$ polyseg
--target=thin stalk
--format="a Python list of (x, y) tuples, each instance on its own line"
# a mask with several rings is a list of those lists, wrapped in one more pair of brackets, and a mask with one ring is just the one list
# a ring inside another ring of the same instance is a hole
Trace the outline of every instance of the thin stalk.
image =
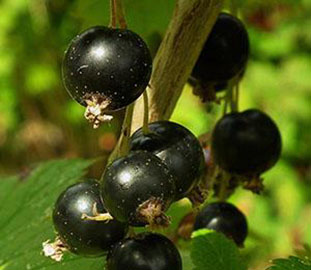
[(129, 144), (130, 132), (132, 123), (132, 119), (134, 107), (134, 103), (127, 107), (122, 127), (120, 136), (117, 144), (110, 156), (107, 163), (108, 165), (114, 161), (116, 159), (127, 154), (129, 150)]
[(236, 111), (239, 111), (239, 95), (240, 97), (239, 93), (240, 91), (239, 86), (239, 82), (238, 82), (235, 87), (235, 95), (236, 101), (235, 99), (236, 107)]
[(230, 179), (228, 174), (224, 172), (222, 172), (223, 177), (220, 185), (220, 189), (218, 199), (219, 197), (219, 201), (226, 201), (227, 197), (227, 191), (228, 183), (229, 179)]
[(234, 110), (235, 104), (234, 106), (233, 95), (233, 85), (231, 84), (229, 84), (228, 89), (226, 91), (224, 107), (223, 111), (223, 115), (225, 115), (227, 113), (228, 109), (228, 105), (230, 104), (230, 111), (233, 112)]
[(110, 22), (109, 27), (114, 28), (116, 28), (117, 24), (117, 12), (116, 8), (117, 10), (116, 0), (110, 0)]
[(126, 22), (125, 15), (123, 7), (122, 0), (115, 0), (116, 2), (117, 9), (118, 13), (117, 11), (117, 16), (120, 27), (120, 28), (125, 29), (127, 28), (127, 24)]
[(228, 100), (229, 102), (228, 95), (228, 91), (229, 91), (227, 88), (226, 93), (224, 99), (223, 113), (223, 117), (227, 112), (228, 108)]
[(143, 93), (144, 109), (144, 114), (143, 125), (142, 130), (144, 135), (149, 134), (147, 133), (151, 133), (150, 132), (148, 125), (149, 121), (149, 106), (147, 90), (146, 89)]

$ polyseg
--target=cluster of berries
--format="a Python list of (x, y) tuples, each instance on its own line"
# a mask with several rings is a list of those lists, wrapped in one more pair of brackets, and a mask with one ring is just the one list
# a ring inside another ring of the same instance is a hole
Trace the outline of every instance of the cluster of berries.
[[(68, 250), (79, 255), (91, 257), (101, 256), (107, 254), (107, 270), (127, 269), (176, 270), (182, 269), (180, 254), (174, 244), (164, 236), (156, 233), (147, 232), (133, 235), (128, 226), (153, 228), (169, 226), (170, 220), (165, 213), (172, 203), (186, 197), (195, 204), (204, 201), (204, 187), (207, 187), (206, 178), (209, 169), (205, 161), (202, 146), (196, 137), (186, 128), (176, 123), (168, 121), (159, 121), (148, 124), (148, 133), (141, 128), (132, 135), (129, 141), (129, 153), (113, 161), (107, 167), (100, 181), (89, 179), (69, 187), (60, 195), (54, 207), (53, 220), (57, 236), (53, 244), (48, 241), (44, 243), (44, 253), (57, 261), (61, 260), (64, 251)], [(146, 44), (138, 35), (129, 30), (103, 27), (92, 27), (73, 39), (65, 55), (63, 66), (63, 77), (66, 88), (72, 97), (86, 108), (85, 117), (97, 128), (101, 122), (110, 120), (111, 116), (107, 114), (125, 107), (137, 99), (148, 85), (152, 68), (152, 60)], [(277, 126), (267, 115), (257, 110), (249, 110), (225, 115), (216, 125), (211, 137), (211, 149), (210, 154), (212, 162), (228, 173), (244, 177), (258, 175), (273, 166), (279, 157), (281, 149), (281, 139)], [(195, 79), (195, 87), (200, 87), (202, 94), (207, 89), (219, 90), (231, 80), (242, 76), (247, 62), (249, 46), (247, 33), (242, 23), (232, 15), (221, 13), (205, 45), (192, 74)], [(235, 241), (237, 245), (242, 246), (247, 234), (247, 224), (245, 216), (234, 206), (226, 202), (210, 203), (198, 213), (192, 225), (193, 229), (208, 228), (221, 232)]]

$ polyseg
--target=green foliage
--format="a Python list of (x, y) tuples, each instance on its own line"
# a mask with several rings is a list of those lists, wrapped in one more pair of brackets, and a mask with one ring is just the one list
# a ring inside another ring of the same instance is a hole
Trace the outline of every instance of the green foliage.
[(193, 240), (191, 254), (192, 260), (195, 266), (194, 270), (203, 270), (207, 269), (220, 270), (246, 270), (246, 266), (242, 263), (237, 246), (234, 243), (234, 242), (226, 238), (223, 234), (208, 230), (205, 229), (194, 232), (192, 242)]
[[(229, 0), (226, 7), (229, 11), (232, 2), (239, 8), (238, 13), (247, 25), (251, 42), (251, 59), (240, 88), (240, 110), (255, 107), (262, 109), (272, 116), (279, 126), (283, 139), (283, 149), (282, 160), (270, 171), (264, 175), (266, 190), (260, 197), (238, 189), (230, 200), (245, 212), (248, 219), (250, 232), (241, 254), (251, 269), (262, 270), (275, 253), (283, 257), (294, 254), (295, 244), (311, 238), (310, 223), (311, 165), (311, 96), (310, 92), (311, 78), (311, 53), (310, 16), (311, 0), (279, 0), (275, 1), (243, 0)], [(1, 17), (0, 22), (0, 172), (15, 172), (38, 161), (65, 156), (95, 157), (106, 154), (99, 146), (100, 138), (109, 132), (117, 133), (119, 128), (118, 114), (111, 125), (106, 125), (94, 132), (83, 119), (83, 107), (70, 100), (61, 82), (61, 60), (68, 43), (77, 33), (92, 25), (109, 23), (109, 1), (97, 0), (92, 1), (76, 0), (2, 0), (0, 4)], [(64, 264), (57, 264), (40, 255), (41, 243), (54, 236), (50, 215), (55, 199), (64, 188), (80, 178), (89, 163), (81, 160), (71, 161), (53, 161), (40, 166), (28, 177), (21, 182), (18, 177), (0, 178), (0, 270), (41, 269), (102, 269), (103, 259), (83, 259), (70, 255), (65, 256)], [(123, 0), (129, 28), (143, 36), (154, 54), (170, 20), (175, 0)], [(198, 98), (192, 94), (192, 87), (186, 86), (171, 120), (182, 123), (197, 135), (210, 131), (221, 114), (221, 106), (213, 104), (212, 109), (201, 104)], [(180, 248), (183, 258), (184, 270), (191, 270), (194, 264), (197, 269), (218, 269), (214, 267), (208, 268), (205, 263), (210, 266), (213, 258), (198, 243), (206, 243), (210, 252), (213, 245), (219, 251), (218, 239), (226, 247), (232, 243), (223, 237), (212, 233), (193, 238), (192, 258), (198, 258), (191, 262), (189, 243), (182, 243)], [(171, 207), (168, 214), (172, 217), (172, 225), (164, 232), (168, 235), (174, 235), (180, 220), (190, 209), (189, 203), (183, 201)], [(296, 258), (274, 260), (273, 270), (288, 270), (287, 265), (306, 263)], [(237, 254), (233, 246), (225, 251)], [(56, 130), (47, 132), (49, 125)], [(299, 258), (311, 255), (305, 254)], [(294, 270), (304, 270), (298, 267)]]
[(273, 260), (273, 264), (275, 265), (269, 267), (267, 270), (311, 270), (311, 262), (310, 258), (301, 259), (297, 257), (291, 256), (287, 259), (277, 259)]
[(48, 239), (53, 240), (55, 236), (51, 219), (52, 207), (59, 194), (69, 185), (79, 180), (83, 177), (85, 170), (91, 163), (90, 161), (76, 160), (50, 161), (39, 166), (26, 178), (22, 180), (15, 177), (0, 179), (0, 203), (1, 201), (0, 214), (1, 217), (0, 226), (1, 243), (0, 248), (0, 270), (43, 269), (86, 269), (103, 270), (104, 259), (85, 259), (72, 255), (66, 255), (63, 263), (57, 263), (48, 258), (44, 257), (41, 253), (42, 243)]

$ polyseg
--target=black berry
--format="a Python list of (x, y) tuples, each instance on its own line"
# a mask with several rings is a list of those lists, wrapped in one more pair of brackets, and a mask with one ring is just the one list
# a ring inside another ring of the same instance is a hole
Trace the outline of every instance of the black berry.
[(223, 202), (219, 202), (217, 203), (212, 203), (208, 205), (200, 211), (196, 218), (194, 226), (194, 230), (205, 228), (217, 231), (222, 233), (233, 240), (238, 246), (242, 246), (247, 234), (248, 229), (247, 222), (246, 218), (242, 212), (233, 205), (229, 203)]
[(122, 270), (126, 269), (141, 270), (182, 270), (182, 264), (181, 257), (177, 249), (171, 241), (162, 235), (150, 233), (142, 233), (133, 238), (125, 239), (114, 246), (107, 256), (107, 270)]
[(65, 247), (74, 253), (85, 256), (99, 256), (104, 254), (111, 246), (111, 245), (120, 240), (124, 237), (127, 231), (127, 225), (114, 220), (107, 222), (101, 222), (89, 220), (83, 220), (81, 215), (85, 214), (93, 216), (95, 210), (101, 213), (106, 213), (100, 194), (100, 189), (99, 185), (96, 181), (90, 180), (90, 181), (79, 183), (68, 187), (59, 197), (55, 205), (53, 213), (53, 220), (55, 229)]
[(266, 114), (258, 110), (253, 109), (238, 113), (233, 113), (226, 115), (218, 121), (213, 131), (211, 141), (212, 155), (215, 162), (217, 164), (223, 169), (231, 173), (247, 175), (254, 175), (262, 173), (272, 167), (278, 161), (281, 151), (281, 137), (278, 128), (271, 118)]
[(168, 225), (168, 219), (164, 213), (172, 202), (175, 196), (175, 180), (167, 167), (160, 159), (151, 153), (140, 151), (131, 153), (127, 156), (116, 160), (108, 166), (103, 177), (102, 190), (105, 205), (110, 214), (115, 218), (123, 222), (129, 222), (132, 226), (155, 225), (163, 226)]
[(202, 82), (216, 82), (219, 90), (224, 86), (225, 86), (227, 81), (244, 70), (249, 56), (249, 41), (248, 34), (245, 27), (241, 21), (234, 16), (227, 13), (220, 13), (220, 14), (207, 39), (192, 72), (192, 76), (196, 79)]
[(147, 134), (143, 134), (142, 128), (138, 130), (132, 135), (130, 145), (132, 151), (139, 150), (145, 150), (154, 154), (162, 160), (173, 174), (176, 180), (176, 200), (180, 199), (188, 195), (189, 193), (198, 181), (204, 167), (204, 158), (202, 148), (196, 137), (186, 128), (176, 123), (168, 121), (159, 121), (148, 124), (151, 132)]
[(85, 115), (88, 120), (94, 123), (94, 127), (97, 127), (101, 121), (111, 120), (111, 116), (103, 114), (107, 112), (118, 110), (128, 105), (137, 99), (145, 89), (148, 84), (150, 78), (152, 67), (152, 61), (150, 53), (144, 41), (135, 33), (129, 30), (123, 29), (114, 29), (102, 26), (96, 26), (86, 30), (72, 40), (65, 54), (63, 62), (63, 79), (65, 86), (71, 97), (82, 105), (87, 107)]

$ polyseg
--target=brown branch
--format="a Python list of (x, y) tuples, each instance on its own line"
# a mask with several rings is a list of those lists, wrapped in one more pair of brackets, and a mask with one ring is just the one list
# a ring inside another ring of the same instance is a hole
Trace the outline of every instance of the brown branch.
[[(218, 15), (222, 8), (224, 0), (176, 0), (176, 3), (172, 19), (153, 63), (153, 72), (150, 84), (152, 86), (147, 88), (149, 96), (149, 103), (150, 121), (156, 121), (162, 119), (169, 119), (173, 111), (185, 85), (197, 58), (210, 31)], [(143, 100), (141, 97), (136, 103), (134, 113), (134, 117), (132, 127), (132, 132), (143, 125)]]
[(110, 0), (110, 22), (109, 27), (114, 28), (116, 28), (117, 21), (116, 18), (116, 1), (114, 0)]
[(127, 28), (127, 22), (126, 24), (125, 14), (124, 12), (122, 0), (116, 0), (117, 14), (118, 21), (120, 26), (120, 28), (125, 29)]

